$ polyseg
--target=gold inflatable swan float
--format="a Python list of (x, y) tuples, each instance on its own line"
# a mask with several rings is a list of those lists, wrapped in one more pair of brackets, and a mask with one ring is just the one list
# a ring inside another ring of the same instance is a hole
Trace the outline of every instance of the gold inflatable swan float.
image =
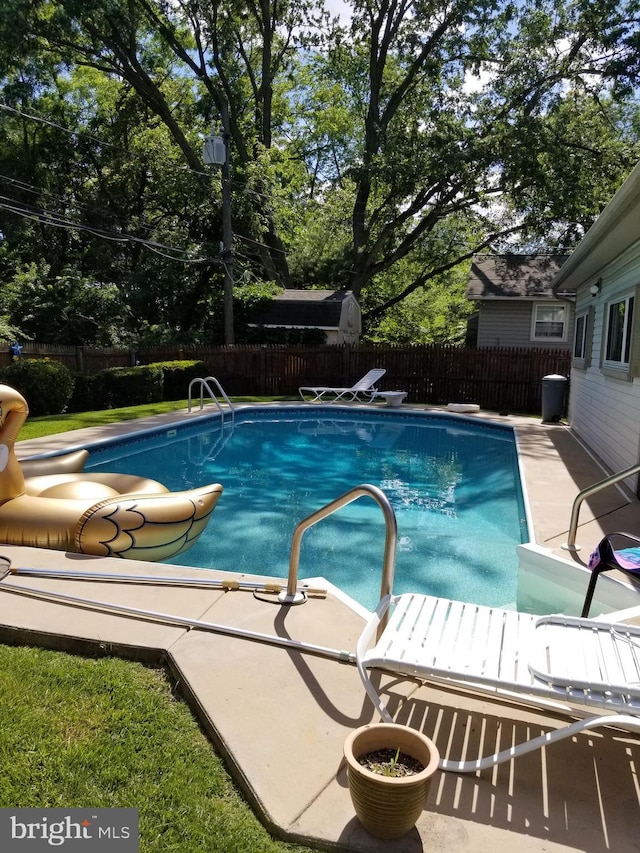
[(133, 475), (109, 473), (85, 473), (81, 470), (88, 452), (80, 451), (55, 459), (18, 462), (14, 447), (18, 434), (28, 415), (28, 404), (14, 388), (0, 384), (0, 540), (9, 544), (41, 547), (87, 554), (153, 561), (167, 559), (190, 548), (204, 530), (222, 490), (222, 485), (213, 484), (187, 491), (171, 492), (159, 482)]

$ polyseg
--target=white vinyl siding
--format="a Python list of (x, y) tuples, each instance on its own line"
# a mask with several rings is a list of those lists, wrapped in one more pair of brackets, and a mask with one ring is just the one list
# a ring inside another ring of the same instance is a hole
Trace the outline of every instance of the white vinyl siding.
[[(640, 447), (640, 380), (635, 378), (631, 369), (606, 367), (605, 362), (608, 322), (608, 306), (633, 295), (638, 309), (638, 295), (634, 290), (640, 279), (640, 241), (603, 270), (599, 297), (591, 297), (588, 291), (591, 281), (587, 281), (578, 291), (576, 310), (578, 315), (590, 310), (594, 315), (588, 334), (588, 342), (594, 357), (588, 360), (583, 369), (572, 369), (569, 402), (569, 419), (572, 429), (604, 463), (611, 472), (617, 472), (638, 462)], [(632, 365), (636, 359), (638, 336), (638, 316), (632, 328), (633, 336), (629, 357)]]

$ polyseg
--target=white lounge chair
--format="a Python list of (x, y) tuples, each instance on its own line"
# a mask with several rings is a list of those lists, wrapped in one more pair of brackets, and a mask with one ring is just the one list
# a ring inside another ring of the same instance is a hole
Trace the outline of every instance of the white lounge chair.
[[(581, 717), (573, 723), (484, 758), (467, 761), (441, 760), (440, 769), (461, 772), (476, 772), (588, 729), (606, 725), (640, 732), (640, 626), (566, 616), (537, 616), (417, 594), (384, 597), (359, 638), (355, 657), (365, 690), (386, 722), (394, 721), (371, 681), (369, 670), (375, 668), (417, 679), (490, 694)], [(373, 646), (369, 647), (389, 612), (388, 622)]]
[[(351, 402), (357, 400), (364, 402), (371, 402), (376, 395), (375, 385), (385, 373), (386, 369), (372, 369), (351, 387), (345, 388), (326, 386), (309, 387), (303, 386), (298, 389), (302, 399), (308, 402)], [(310, 400), (306, 400), (306, 395), (313, 395)]]

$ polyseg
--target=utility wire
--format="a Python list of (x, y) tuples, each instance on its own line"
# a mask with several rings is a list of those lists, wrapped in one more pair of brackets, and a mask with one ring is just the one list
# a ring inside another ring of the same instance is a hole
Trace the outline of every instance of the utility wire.
[[(126, 149), (113, 143), (107, 142), (92, 134), (87, 131), (78, 130), (74, 130), (47, 119), (19, 110), (8, 105), (0, 102), (0, 109), (14, 114), (26, 119), (40, 123), (60, 130), (73, 137), (86, 137), (96, 142), (102, 147), (106, 147), (111, 148), (127, 156), (132, 159), (136, 159), (137, 155)], [(202, 176), (210, 178), (209, 172), (195, 170), (187, 165), (182, 165), (177, 168), (191, 172), (196, 175)]]
[[(60, 130), (73, 137), (85, 136), (102, 146), (112, 148), (135, 160), (135, 155), (129, 151), (112, 143), (106, 142), (96, 136), (85, 131), (75, 131), (50, 120), (17, 109), (0, 102), (0, 109), (30, 120), (35, 121)], [(232, 179), (230, 184), (240, 191), (262, 201), (271, 199), (270, 195), (249, 188), (242, 182)], [(239, 239), (272, 253), (286, 254), (283, 250), (246, 236), (233, 234)], [(109, 236), (109, 232), (94, 229), (67, 221), (66, 227), (80, 230), (85, 230), (107, 239), (114, 240), (118, 238)], [(0, 174), (0, 177), (13, 182), (27, 190), (36, 193), (48, 192), (32, 185)], [(211, 172), (194, 170), (186, 164), (178, 168), (200, 177), (211, 178)], [(36, 214), (41, 222), (65, 227), (61, 224), (46, 220), (46, 216), (55, 216), (44, 210), (40, 214)], [(145, 244), (144, 240), (128, 235), (125, 239)], [(204, 258), (199, 261), (190, 260), (185, 262), (197, 262), (214, 261), (220, 263), (219, 259)], [(28, 218), (26, 213), (21, 213), (17, 210), (11, 210), (5, 205), (1, 205), (5, 209)], [(150, 233), (153, 229), (149, 226), (141, 226)], [(64, 197), (51, 195), (64, 203)], [(153, 251), (152, 240), (147, 247)], [(170, 251), (184, 251), (172, 249), (164, 246)]]
[[(45, 196), (53, 200), (60, 202), (67, 207), (72, 205), (79, 210), (84, 210), (90, 213), (95, 213), (95, 207), (85, 203), (79, 203), (77, 200), (62, 196), (47, 189), (42, 189), (36, 186), (4, 174), (0, 173), (0, 182), (5, 182), (11, 187), (40, 196)], [(156, 230), (152, 225), (148, 225), (144, 223), (140, 223), (136, 226), (141, 230), (150, 234), (154, 234)], [(23, 202), (12, 199), (17, 204), (22, 204)]]
[(19, 216), (48, 225), (69, 230), (84, 231), (105, 240), (122, 243), (138, 243), (153, 252), (168, 259), (182, 263), (213, 263), (220, 264), (223, 262), (218, 258), (203, 257), (197, 258), (187, 257), (189, 251), (169, 246), (122, 232), (112, 232), (64, 219), (58, 215), (44, 209), (30, 208), (6, 196), (0, 195), (0, 208)]
[[(44, 124), (60, 130), (73, 137), (85, 136), (103, 147), (108, 147), (128, 156), (132, 160), (139, 159), (137, 155), (122, 147), (105, 141), (86, 131), (74, 130), (47, 119), (22, 111), (0, 102), (0, 110), (5, 110), (26, 119)], [(261, 200), (271, 200), (272, 196), (247, 187), (246, 182), (242, 182), (232, 178), (231, 184), (240, 191)], [(176, 167), (199, 177), (211, 178), (211, 172), (192, 169), (189, 165), (184, 164)]]

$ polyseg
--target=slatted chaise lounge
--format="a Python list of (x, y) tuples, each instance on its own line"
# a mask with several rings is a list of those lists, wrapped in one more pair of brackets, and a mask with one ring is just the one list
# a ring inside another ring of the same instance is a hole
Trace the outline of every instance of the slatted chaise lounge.
[[(467, 761), (441, 760), (440, 769), (467, 773), (481, 770), (588, 729), (606, 725), (640, 732), (640, 626), (566, 616), (539, 616), (416, 594), (383, 597), (376, 611), (363, 630), (357, 645), (356, 661), (365, 689), (384, 720), (394, 720), (372, 683), (369, 670), (375, 668), (421, 680), (517, 700), (541, 708), (582, 717), (577, 721), (485, 758)], [(389, 612), (388, 622), (371, 648), (374, 639)]]
[[(377, 393), (375, 385), (385, 373), (386, 369), (372, 369), (351, 387), (343, 388), (328, 386), (307, 387), (303, 386), (298, 389), (302, 399), (308, 402), (352, 402), (357, 400), (363, 402), (370, 402), (375, 398)], [(307, 401), (307, 395), (312, 395), (311, 399)]]

